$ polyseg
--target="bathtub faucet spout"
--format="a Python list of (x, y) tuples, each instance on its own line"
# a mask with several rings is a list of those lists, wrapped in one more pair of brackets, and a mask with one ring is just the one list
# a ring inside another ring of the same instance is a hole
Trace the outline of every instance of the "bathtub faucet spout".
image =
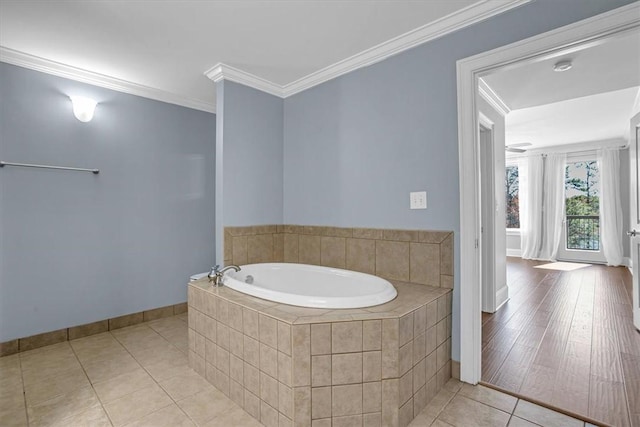
[(221, 269), (219, 265), (215, 265), (217, 266), (212, 267), (210, 273), (208, 274), (209, 282), (213, 282), (213, 285), (217, 287), (222, 286), (223, 284), (222, 280), (225, 272), (231, 269), (237, 272), (241, 270), (240, 266), (234, 265), (230, 265), (225, 267)]

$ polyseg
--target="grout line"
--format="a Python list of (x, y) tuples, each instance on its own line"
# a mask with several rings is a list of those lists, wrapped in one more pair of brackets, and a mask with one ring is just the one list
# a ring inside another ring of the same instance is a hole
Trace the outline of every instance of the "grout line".
[[(136, 362), (147, 374), (158, 387), (165, 393), (172, 403), (168, 405), (158, 408), (152, 412), (141, 417), (135, 420), (131, 420), (130, 422), (134, 422), (139, 420), (145, 417), (174, 404), (196, 425), (198, 424), (178, 405), (176, 400), (164, 389), (160, 383), (147, 369), (131, 352), (124, 343), (123, 343), (114, 335), (113, 337)], [(154, 332), (174, 347), (177, 348), (177, 347), (167, 340), (164, 336), (154, 329), (147, 324), (154, 321), (147, 321), (139, 324), (131, 325), (135, 327), (140, 325), (144, 325), (150, 330)], [(139, 389), (118, 398), (119, 399), (123, 397), (128, 396), (140, 390)], [(160, 320), (159, 318), (154, 320)], [(174, 377), (169, 377), (168, 379)]]
[[(108, 331), (114, 339), (133, 359), (138, 364), (140, 368), (146, 372), (152, 380), (169, 398), (172, 402), (174, 404), (183, 412), (181, 407), (178, 406), (176, 401), (173, 399), (153, 376), (131, 352), (124, 343), (119, 340), (111, 331)], [(164, 336), (154, 329), (147, 324), (159, 319), (154, 320), (140, 323), (135, 325), (131, 325), (131, 327), (137, 327), (144, 324), (147, 328), (163, 338), (170, 344), (177, 348), (177, 347), (167, 340)], [(145, 417), (171, 405), (167, 405), (160, 408), (155, 409), (152, 413), (146, 414), (138, 419), (129, 421), (132, 422), (137, 421)], [(138, 389), (117, 398), (114, 401), (123, 397), (125, 397), (137, 392), (142, 389)], [(96, 395), (101, 403), (103, 407), (104, 411), (110, 419), (108, 412), (104, 408), (105, 402), (104, 404), (96, 392)], [(131, 372), (127, 372), (118, 375), (128, 374)], [(93, 383), (90, 381), (91, 385), (93, 389)], [(108, 379), (103, 381), (108, 381), (113, 378)], [(191, 418), (185, 413), (190, 420)], [(83, 368), (84, 371), (84, 365)]]
[(22, 392), (23, 396), (24, 409), (26, 417), (27, 425), (27, 427), (30, 423), (29, 422), (29, 415), (27, 407), (26, 394), (26, 388), (24, 382), (24, 372), (22, 368), (22, 357), (21, 357), (18, 352), (18, 363), (20, 371), (21, 383)]
[[(459, 391), (458, 389), (458, 392), (452, 393), (452, 396), (443, 404), (441, 408), (437, 413), (434, 418), (434, 423), (444, 411), (446, 408), (453, 400), (457, 395), (458, 395)], [(439, 394), (444, 390), (449, 391), (443, 388), (438, 391), (432, 400)], [(427, 407), (429, 403), (425, 406), (425, 408)], [(423, 410), (424, 412), (424, 407)]]
[[(141, 363), (136, 360), (135, 357), (133, 358), (139, 363), (142, 368), (163, 391), (176, 406), (187, 418), (197, 425), (196, 421), (183, 410), (181, 406), (178, 405), (178, 401), (173, 398), (168, 392), (160, 383), (160, 382), (153, 377)], [(185, 398), (191, 397), (203, 391), (201, 390), (189, 396), (185, 396)], [(164, 336), (157, 331), (153, 330), (161, 336), (166, 339)], [(165, 379), (166, 380), (176, 377), (172, 376)], [(166, 408), (171, 405), (168, 405), (164, 407), (157, 410)], [(178, 348), (175, 345), (173, 346)], [(184, 319), (179, 319), (182, 320)], [(152, 329), (154, 328), (149, 328)], [(187, 356), (188, 358), (188, 353)], [(155, 412), (158, 410), (154, 411)], [(146, 414), (149, 415), (151, 414)]]
[(557, 407), (537, 399), (531, 398), (518, 393), (507, 390), (489, 383), (479, 382), (480, 385), (487, 387), (502, 393), (508, 395), (518, 398), (513, 414), (515, 415), (515, 409), (521, 401), (529, 402), (554, 412), (562, 414), (576, 419), (583, 422), (588, 422), (597, 425), (602, 425), (601, 423), (586, 416)]
[[(177, 401), (168, 393), (131, 352), (128, 347), (121, 342), (111, 331), (107, 331), (114, 342), (136, 361), (137, 366), (143, 369), (151, 378), (154, 383), (169, 397), (171, 403), (156, 409), (150, 413), (132, 421), (136, 421), (174, 404), (179, 408), (186, 418), (195, 422), (181, 407), (177, 405)], [(95, 395), (110, 424), (113, 425), (114, 423), (105, 408), (105, 404), (96, 392), (94, 385), (89, 379), (86, 371), (85, 366), (79, 358), (75, 349), (70, 342), (67, 342), (76, 361), (77, 361), (89, 383), (91, 389)], [(27, 422), (29, 425), (29, 415), (27, 407), (24, 378), (24, 370), (22, 364), (22, 357), (17, 355), (20, 372), (21, 385), (25, 414), (27, 418)], [(147, 328), (163, 338), (164, 340), (183, 354), (182, 350), (174, 344), (162, 333), (154, 329), (149, 325), (153, 320), (132, 326), (137, 327), (143, 325)], [(182, 324), (186, 323), (185, 318), (178, 318)], [(79, 413), (86, 411), (90, 408), (80, 408)], [(140, 390), (136, 390), (126, 395), (118, 398), (125, 397)], [(75, 414), (70, 414), (61, 420), (64, 420), (69, 418)], [(114, 377), (103, 380), (108, 381)], [(172, 316), (177, 318), (178, 315)], [(185, 398), (193, 396), (185, 396)], [(168, 329), (173, 330), (174, 328)]]
[[(125, 326), (124, 327), (134, 326), (143, 323), (166, 318), (170, 318), (176, 316), (175, 311), (177, 306), (189, 303), (186, 301), (184, 302), (170, 305), (128, 314), (121, 316), (99, 320), (95, 322), (64, 328), (57, 330), (45, 332), (30, 336), (18, 338), (0, 344), (7, 344), (8, 342), (17, 341), (17, 351), (0, 357), (3, 357), (35, 350), (64, 342), (70, 342), (79, 339), (85, 338), (102, 333), (123, 328), (111, 328), (111, 321), (121, 317), (133, 316), (141, 313), (143, 320), (140, 322)], [(40, 346), (26, 350), (21, 348), (20, 341), (22, 341), (37, 336), (46, 335), (65, 330), (65, 338), (64, 340), (45, 345)], [(89, 326), (96, 323), (104, 322), (107, 321), (107, 329), (103, 331), (93, 333), (83, 336), (70, 339), (70, 330), (78, 327)], [(172, 307), (172, 314), (169, 316), (159, 318), (151, 320), (144, 320), (144, 313), (161, 309), (164, 309)]]
[[(99, 402), (101, 408), (113, 427), (114, 423), (109, 414), (104, 406), (104, 404), (95, 389), (93, 383), (90, 379), (85, 369), (85, 366), (79, 358), (75, 350), (71, 344), (68, 344), (82, 370), (92, 390)], [(106, 331), (109, 333), (111, 331)]]

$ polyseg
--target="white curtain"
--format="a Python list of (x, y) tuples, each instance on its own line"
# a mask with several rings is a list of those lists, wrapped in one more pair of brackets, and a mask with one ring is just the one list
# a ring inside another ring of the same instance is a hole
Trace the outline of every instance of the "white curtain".
[(519, 192), (522, 259), (531, 259), (555, 260), (560, 243), (564, 212), (564, 177), (566, 158), (566, 154), (550, 154), (545, 158), (540, 155), (532, 156), (520, 159), (518, 164), (519, 170)]
[(555, 260), (557, 255), (560, 243), (562, 231), (565, 209), (565, 178), (566, 154), (561, 154), (548, 154), (545, 160), (543, 185), (543, 195), (542, 236), (539, 254), (537, 258), (544, 260)]
[(519, 205), (522, 259), (533, 259), (537, 257), (539, 251), (541, 236), (541, 231), (540, 227), (541, 221), (542, 191), (543, 161), (543, 157), (538, 155), (518, 159), (519, 187)]
[(622, 238), (623, 226), (622, 209), (619, 189), (620, 187), (620, 177), (619, 172), (620, 168), (619, 149), (606, 148), (597, 151), (597, 158), (600, 175), (600, 197), (599, 201), (600, 217), (600, 229), (602, 250), (606, 259), (607, 265), (616, 266), (621, 265), (623, 260), (623, 249)]

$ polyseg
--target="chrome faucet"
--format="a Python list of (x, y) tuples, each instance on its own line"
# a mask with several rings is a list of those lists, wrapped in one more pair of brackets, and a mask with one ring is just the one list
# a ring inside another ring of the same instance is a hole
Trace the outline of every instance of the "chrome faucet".
[(234, 265), (230, 265), (225, 267), (221, 269), (219, 265), (215, 265), (217, 266), (212, 267), (208, 275), (209, 280), (210, 284), (212, 281), (214, 286), (218, 287), (223, 285), (222, 281), (224, 273), (233, 268), (236, 272), (241, 270), (240, 266)]

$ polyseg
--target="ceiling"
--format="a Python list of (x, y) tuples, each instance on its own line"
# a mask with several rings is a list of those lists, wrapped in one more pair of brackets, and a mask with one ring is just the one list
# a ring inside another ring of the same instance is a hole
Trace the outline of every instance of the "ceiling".
[(21, 65), (43, 59), (117, 80), (122, 87), (129, 83), (139, 88), (166, 94), (155, 99), (174, 99), (176, 103), (206, 110), (215, 109), (215, 84), (204, 75), (219, 62), (277, 86), (286, 86), (398, 37), (410, 33), (416, 42), (415, 32), (432, 26), (431, 38), (499, 13), (530, 0), (416, 0), (272, 1), (248, 0), (224, 1), (136, 1), (0, 0), (0, 34), (1, 60)]
[[(529, 150), (559, 145), (587, 143), (597, 141), (627, 139), (629, 131), (629, 121), (640, 100), (640, 30), (636, 29), (608, 39), (604, 42), (588, 44), (546, 59), (536, 60), (482, 77), (484, 88), (494, 92), (494, 101), (501, 103), (506, 111), (506, 145), (530, 142)], [(553, 65), (564, 60), (572, 61), (572, 68), (564, 72), (554, 72)]]
[(506, 116), (506, 145), (528, 142), (533, 144), (527, 149), (536, 149), (553, 146), (573, 144), (581, 144), (599, 141), (619, 140), (627, 137), (630, 129), (630, 120), (632, 107), (638, 94), (638, 87), (630, 88), (562, 101), (546, 105), (514, 110)]

